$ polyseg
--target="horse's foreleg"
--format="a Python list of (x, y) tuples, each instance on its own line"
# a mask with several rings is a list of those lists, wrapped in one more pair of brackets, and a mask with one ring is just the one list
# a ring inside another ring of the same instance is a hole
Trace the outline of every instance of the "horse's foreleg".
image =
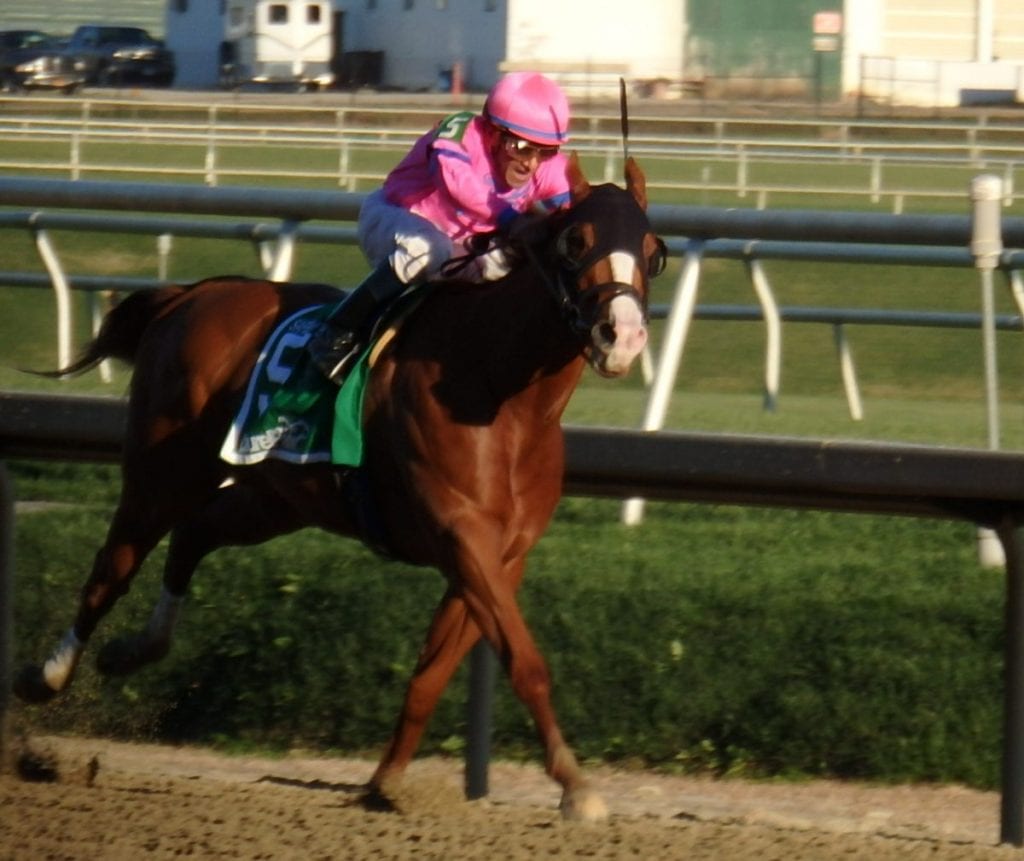
[(599, 821), (607, 818), (607, 809), (603, 800), (588, 784), (574, 754), (562, 735), (551, 701), (551, 684), (548, 668), (519, 609), (515, 595), (519, 580), (492, 576), (491, 571), (500, 570), (500, 566), (490, 568), (480, 562), (481, 557), (467, 550), (455, 557), (461, 565), (459, 570), (467, 605), (486, 639), (490, 642), (501, 659), (516, 695), (530, 712), (545, 752), (546, 773), (562, 787), (561, 810), (564, 818), (585, 821)]
[(441, 695), (461, 661), (480, 636), (479, 628), (470, 616), (463, 599), (449, 588), (436, 611), (406, 694), (401, 713), (391, 740), (370, 782), (371, 791), (385, 796), (392, 783), (401, 777), (413, 756), (429, 719)]

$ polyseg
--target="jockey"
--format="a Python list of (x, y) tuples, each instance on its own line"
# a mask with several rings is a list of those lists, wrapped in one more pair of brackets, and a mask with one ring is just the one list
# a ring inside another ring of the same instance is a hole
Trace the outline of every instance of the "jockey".
[[(451, 114), (421, 138), (387, 177), (382, 188), (369, 195), (359, 213), (358, 230), (360, 245), (374, 270), (341, 302), (311, 339), (307, 348), (314, 362), (328, 377), (339, 383), (360, 353), (378, 312), (409, 286), (438, 277), (444, 263), (469, 251), (469, 243), (477, 234), (508, 230), (514, 221), (537, 209), (550, 211), (568, 204), (570, 192), (566, 175), (567, 159), (558, 150), (568, 140), (569, 110), (567, 99), (557, 84), (539, 73), (515, 72), (503, 76), (489, 93), (481, 115), (469, 111)], [(477, 282), (500, 279), (509, 268), (501, 249), (494, 249), (472, 260), (458, 277)]]

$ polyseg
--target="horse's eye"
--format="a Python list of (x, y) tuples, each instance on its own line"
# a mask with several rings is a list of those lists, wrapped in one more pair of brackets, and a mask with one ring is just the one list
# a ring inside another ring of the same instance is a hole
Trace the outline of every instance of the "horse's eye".
[(586, 241), (578, 225), (572, 225), (564, 230), (557, 239), (557, 253), (564, 263), (574, 266), (581, 260), (586, 250)]
[(661, 274), (665, 269), (667, 260), (667, 249), (664, 242), (660, 238), (656, 238), (656, 249), (651, 255), (648, 260), (648, 274), (649, 278), (654, 278)]

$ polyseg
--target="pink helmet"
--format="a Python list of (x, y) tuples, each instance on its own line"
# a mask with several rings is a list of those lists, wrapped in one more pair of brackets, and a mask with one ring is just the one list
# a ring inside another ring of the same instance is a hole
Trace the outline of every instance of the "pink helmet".
[(555, 82), (541, 74), (529, 72), (512, 72), (501, 78), (490, 91), (483, 109), (484, 116), (494, 124), (508, 130), (517, 136), (541, 145), (560, 145), (568, 141), (569, 107), (566, 96)]

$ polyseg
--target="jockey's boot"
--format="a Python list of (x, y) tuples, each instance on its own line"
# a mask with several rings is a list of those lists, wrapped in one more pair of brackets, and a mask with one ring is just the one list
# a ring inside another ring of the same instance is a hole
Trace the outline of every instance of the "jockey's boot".
[(315, 365), (333, 382), (340, 384), (360, 355), (379, 313), (408, 287), (395, 274), (389, 263), (385, 261), (379, 265), (355, 288), (349, 293), (311, 336), (306, 349)]

